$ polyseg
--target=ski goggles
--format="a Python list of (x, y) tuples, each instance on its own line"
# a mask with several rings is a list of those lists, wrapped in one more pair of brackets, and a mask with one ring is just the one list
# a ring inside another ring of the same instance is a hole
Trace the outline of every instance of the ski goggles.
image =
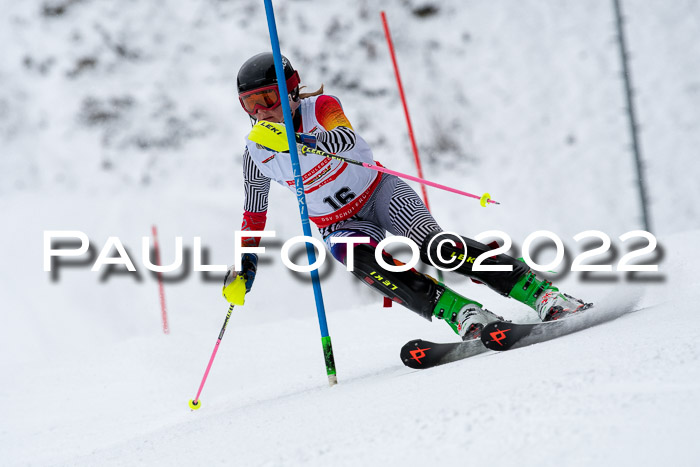
[[(266, 86), (249, 91), (244, 92), (239, 94), (239, 99), (243, 108), (249, 115), (254, 116), (258, 110), (270, 110), (274, 109), (280, 105), (281, 101), (277, 84)], [(288, 93), (298, 86), (300, 82), (298, 74), (295, 70), (294, 72), (286, 81)]]

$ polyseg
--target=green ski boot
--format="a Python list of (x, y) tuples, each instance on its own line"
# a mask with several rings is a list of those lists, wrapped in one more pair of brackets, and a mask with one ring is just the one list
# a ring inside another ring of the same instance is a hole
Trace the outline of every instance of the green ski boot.
[(495, 321), (502, 320), (502, 318), (487, 310), (482, 308), (482, 304), (466, 298), (456, 293), (441, 283), (439, 284), (444, 290), (440, 296), (433, 311), (433, 315), (440, 319), (444, 319), (457, 334), (464, 340), (476, 339), (480, 337), (481, 331), (486, 324)]
[(508, 295), (523, 303), (536, 311), (542, 321), (553, 321), (580, 310), (588, 307), (583, 301), (562, 292), (549, 281), (538, 279), (532, 271), (528, 271), (516, 284)]

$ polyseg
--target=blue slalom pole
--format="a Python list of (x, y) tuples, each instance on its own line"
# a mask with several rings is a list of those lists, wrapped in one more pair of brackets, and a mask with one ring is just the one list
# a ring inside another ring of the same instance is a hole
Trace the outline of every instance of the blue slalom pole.
[[(312, 237), (302, 177), (296, 143), (295, 132), (288, 97), (288, 93), (273, 8), (271, 0), (264, 0), (276, 74), (287, 135), (290, 155), (294, 174), (296, 191), (304, 235), (308, 237)], [(312, 282), (321, 334), (326, 368), (330, 386), (337, 384), (337, 378), (330, 336), (328, 330), (318, 270), (316, 269), (311, 271)], [(307, 242), (306, 247), (309, 264), (313, 264), (317, 261), (313, 245)]]

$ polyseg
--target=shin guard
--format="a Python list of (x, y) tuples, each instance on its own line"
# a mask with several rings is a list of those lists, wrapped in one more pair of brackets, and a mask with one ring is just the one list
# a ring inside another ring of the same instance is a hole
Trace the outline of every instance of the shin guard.
[[(388, 271), (380, 266), (375, 257), (375, 249), (368, 245), (362, 244), (354, 246), (354, 257), (353, 274), (367, 284), (395, 302), (403, 305), (426, 319), (431, 320), (435, 306), (444, 289), (437, 281), (413, 269), (401, 272), (394, 272)], [(393, 259), (390, 254), (383, 252), (382, 256), (386, 263), (401, 265), (399, 261)]]
[(482, 261), (482, 265), (512, 265), (512, 271), (495, 271), (491, 272), (473, 271), (473, 263), (477, 257), (492, 250), (489, 246), (471, 239), (451, 234), (446, 234), (440, 231), (434, 231), (427, 236), (421, 246), (421, 261), (445, 269), (450, 270), (458, 264), (463, 263), (453, 271), (474, 278), (484, 283), (494, 290), (503, 295), (508, 295), (519, 280), (529, 271), (529, 267), (523, 262), (504, 254), (493, 256)]

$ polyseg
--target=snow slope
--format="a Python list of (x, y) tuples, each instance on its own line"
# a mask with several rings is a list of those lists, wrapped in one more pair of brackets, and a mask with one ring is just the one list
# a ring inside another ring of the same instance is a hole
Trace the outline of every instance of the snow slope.
[[(149, 299), (140, 300), (132, 294), (143, 287), (123, 287), (131, 298), (121, 301), (120, 320), (137, 316), (150, 323), (150, 330), (115, 329), (119, 324), (102, 315), (100, 322), (78, 321), (70, 323), (75, 335), (42, 326), (50, 313), (30, 317), (35, 326), (23, 334), (3, 328), (2, 344), (12, 346), (2, 352), (2, 374), (10, 376), (0, 391), (5, 404), (2, 408), (2, 456), (5, 465), (196, 465), (218, 463), (229, 465), (427, 465), (463, 465), (465, 461), (501, 465), (657, 465), (662, 462), (692, 466), (699, 460), (692, 445), (700, 395), (700, 330), (694, 323), (700, 283), (691, 276), (691, 258), (698, 256), (697, 231), (661, 239), (668, 253), (661, 269), (662, 283), (589, 285), (570, 281), (567, 288), (599, 303), (612, 292), (641, 298), (645, 309), (591, 329), (553, 341), (502, 354), (490, 353), (422, 372), (405, 368), (397, 357), (400, 346), (411, 338), (451, 339), (445, 323), (430, 324), (399, 308), (383, 309), (377, 304), (328, 312), (340, 382), (339, 386), (327, 388), (316, 321), (310, 307), (303, 316), (257, 321), (250, 316), (261, 309), (235, 311), (202, 396), (203, 406), (198, 412), (190, 412), (186, 401), (194, 395), (225, 313), (225, 303), (196, 307), (198, 298), (170, 289), (172, 335), (164, 336), (157, 327), (155, 286)], [(506, 300), (499, 310), (508, 316), (535, 319), (524, 307)], [(46, 354), (32, 360), (30, 349), (46, 344)], [(41, 297), (60, 291), (57, 286), (38, 286)], [(34, 342), (32, 333), (49, 334)], [(71, 313), (64, 309), (57, 322)]]
[[(202, 396), (203, 409), (190, 413), (186, 401), (194, 396), (227, 310), (220, 293), (220, 274), (192, 273), (190, 262), (165, 285), (171, 335), (162, 334), (157, 282), (141, 265), (140, 242), (157, 225), (164, 264), (173, 260), (176, 235), (191, 251), (194, 236), (201, 237), (212, 265), (232, 263), (233, 232), (241, 225), (240, 152), (249, 123), (236, 102), (233, 85), (238, 67), (250, 55), (268, 47), (261, 2), (138, 2), (52, 1), (2, 2), (0, 38), (7, 52), (0, 64), (0, 244), (3, 266), (0, 270), (0, 456), (1, 465), (359, 465), (463, 465), (470, 462), (503, 465), (697, 465), (700, 461), (693, 445), (700, 395), (698, 328), (694, 323), (700, 286), (691, 265), (698, 256), (700, 171), (697, 154), (700, 119), (700, 3), (625, 0), (633, 64), (658, 253), (644, 258), (661, 266), (658, 274), (592, 276), (561, 272), (553, 277), (564, 289), (594, 302), (613, 294), (641, 294), (644, 310), (575, 335), (501, 355), (491, 353), (425, 372), (408, 371), (397, 358), (400, 347), (410, 339), (454, 340), (445, 323), (429, 323), (398, 307), (384, 310), (377, 296), (330, 261), (322, 270), (324, 296), (341, 384), (327, 388), (313, 298), (308, 281), (285, 270), (278, 258), (280, 242), (300, 233), (295, 199), (277, 185), (272, 188), (268, 229), (278, 231), (245, 306), (234, 314)], [(397, 0), (382, 3), (390, 21), (427, 178), (479, 193), (487, 190), (503, 204), (487, 209), (448, 193), (429, 190), (432, 209), (443, 227), (472, 236), (487, 229), (502, 229), (512, 236), (516, 256), (526, 235), (543, 228), (563, 238), (569, 261), (583, 249), (571, 239), (578, 232), (597, 228), (612, 237), (615, 253), (602, 259), (613, 264), (629, 249), (617, 236), (640, 227), (610, 2), (448, 1), (435, 4)], [(376, 3), (289, 1), (276, 5), (283, 48), (311, 89), (324, 82), (329, 93), (339, 96), (356, 129), (371, 143), (378, 161), (411, 174), (414, 168)], [(91, 260), (59, 269), (56, 277), (43, 271), (43, 233), (48, 230), (80, 230), (89, 237), (96, 257), (111, 235), (122, 239), (139, 273), (90, 272)], [(447, 284), (513, 320), (534, 321), (531, 311), (451, 273)]]

